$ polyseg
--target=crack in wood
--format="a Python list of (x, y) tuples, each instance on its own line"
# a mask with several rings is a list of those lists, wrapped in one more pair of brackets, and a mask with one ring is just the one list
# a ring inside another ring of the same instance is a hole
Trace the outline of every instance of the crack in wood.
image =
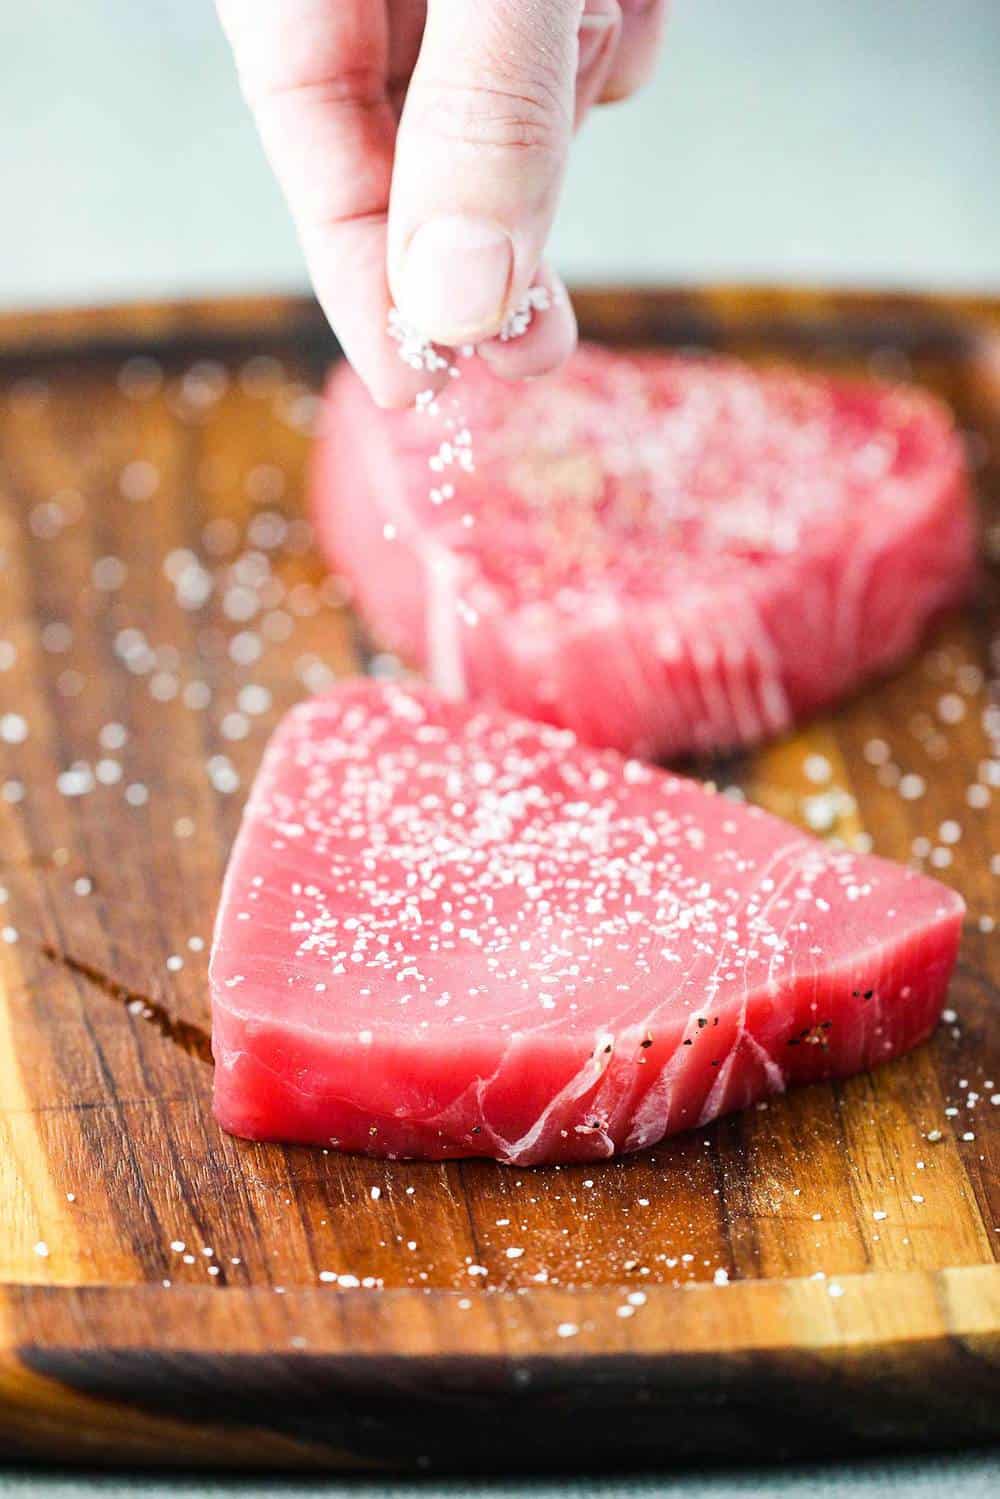
[(85, 979), (108, 998), (125, 1007), (129, 1013), (152, 1024), (163, 1038), (167, 1039), (198, 1060), (209, 1064), (213, 1062), (210, 1036), (202, 1027), (171, 1014), (165, 1006), (148, 996), (122, 983), (95, 966), (70, 954), (62, 952), (49, 944), (42, 944), (40, 950), (48, 960)]

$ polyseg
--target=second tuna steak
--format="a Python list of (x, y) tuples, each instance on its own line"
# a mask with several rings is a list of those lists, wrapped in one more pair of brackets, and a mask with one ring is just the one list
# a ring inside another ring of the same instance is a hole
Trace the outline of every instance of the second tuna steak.
[[(573, 730), (586, 742), (654, 758), (749, 744), (775, 733), (905, 657), (935, 613), (962, 597), (972, 575), (972, 528), (961, 446), (946, 410), (917, 390), (779, 371), (758, 372), (732, 361), (617, 353), (585, 346), (559, 375), (515, 388), (493, 378), (478, 359), (461, 362), (462, 376), (440, 400), (441, 414), (379, 412), (346, 366), (332, 376), (313, 483), (313, 514), (327, 555), (351, 580), (361, 607), (381, 640), (422, 668), (447, 697), (486, 700)], [(470, 433), (474, 472), (457, 463)]]

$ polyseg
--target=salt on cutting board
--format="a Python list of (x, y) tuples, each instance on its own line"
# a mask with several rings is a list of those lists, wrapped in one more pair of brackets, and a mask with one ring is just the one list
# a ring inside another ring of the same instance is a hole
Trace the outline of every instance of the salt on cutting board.
[(573, 729), (584, 741), (654, 758), (753, 744), (776, 734), (905, 658), (934, 616), (966, 595), (973, 574), (973, 530), (962, 446), (946, 408), (916, 388), (790, 370), (753, 370), (736, 360), (611, 350), (589, 345), (559, 375), (512, 388), (475, 359), (458, 359), (459, 381), (443, 399), (444, 423), (423, 409), (401, 413), (379, 412), (351, 370), (341, 366), (331, 379), (312, 483), (312, 508), (319, 540), (332, 564), (349, 577), (358, 603), (380, 640), (423, 668), (446, 695), (484, 700)]
[(355, 681), (290, 711), (272, 739), (249, 801), (225, 882), (211, 961), (216, 1115), (226, 1129), (244, 1136), (313, 1143), (392, 1157), (488, 1156), (518, 1165), (597, 1159), (639, 1149), (800, 1082), (851, 1074), (895, 1057), (929, 1035), (940, 1013), (957, 950), (964, 906), (960, 896), (914, 871), (822, 844), (777, 819), (634, 760), (582, 747), (571, 733), (490, 710), (446, 703), (421, 685)]
[(213, 1073), (208, 1057), (210, 924), (241, 812), (270, 734), (296, 702), (352, 675), (395, 669), (369, 652), (341, 579), (326, 577), (300, 509), (322, 381), (334, 351), (320, 310), (299, 300), (0, 316), (0, 570), (9, 614), (0, 631), (0, 1029), (0, 1356), (0, 1448), (7, 1457), (99, 1464), (443, 1470), (578, 1468), (764, 1458), (995, 1441), (1000, 1286), (996, 1157), (1000, 1109), (995, 993), (1000, 761), (996, 645), (1000, 306), (968, 299), (724, 290), (583, 294), (574, 300), (589, 338), (726, 352), (767, 365), (790, 359), (823, 371), (910, 379), (954, 408), (982, 509), (984, 579), (978, 605), (940, 622), (922, 653), (887, 681), (769, 748), (699, 769), (731, 796), (936, 875), (969, 903), (943, 1021), (926, 1043), (874, 1072), (798, 1089), (613, 1161), (523, 1171), (488, 1159), (399, 1163), (359, 1153), (238, 1140), (211, 1120)]

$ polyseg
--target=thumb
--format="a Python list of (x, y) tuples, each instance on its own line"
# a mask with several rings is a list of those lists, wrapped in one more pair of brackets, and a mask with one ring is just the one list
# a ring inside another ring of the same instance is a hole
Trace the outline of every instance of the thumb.
[(388, 260), (391, 291), (402, 315), (433, 340), (450, 345), (477, 342), (496, 333), (509, 309), (532, 285), (555, 212), (573, 128), (581, 0), (430, 0), (421, 51), (400, 121), (390, 202)]

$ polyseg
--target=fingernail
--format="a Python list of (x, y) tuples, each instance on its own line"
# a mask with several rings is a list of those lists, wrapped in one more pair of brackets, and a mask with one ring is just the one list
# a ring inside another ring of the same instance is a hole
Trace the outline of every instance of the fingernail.
[(579, 24), (577, 73), (584, 73), (590, 68), (602, 50), (607, 44), (609, 33), (617, 26), (619, 15), (617, 7), (598, 10), (595, 5), (595, 9), (584, 11)]
[(598, 10), (587, 10), (580, 19), (579, 27), (581, 31), (590, 30), (603, 31), (608, 29), (614, 25), (618, 17), (614, 10)]
[(453, 345), (477, 340), (496, 331), (503, 317), (513, 270), (513, 244), (508, 234), (494, 222), (459, 216), (443, 216), (425, 223), (411, 239), (402, 267), (397, 302), (404, 316), (434, 341)]

